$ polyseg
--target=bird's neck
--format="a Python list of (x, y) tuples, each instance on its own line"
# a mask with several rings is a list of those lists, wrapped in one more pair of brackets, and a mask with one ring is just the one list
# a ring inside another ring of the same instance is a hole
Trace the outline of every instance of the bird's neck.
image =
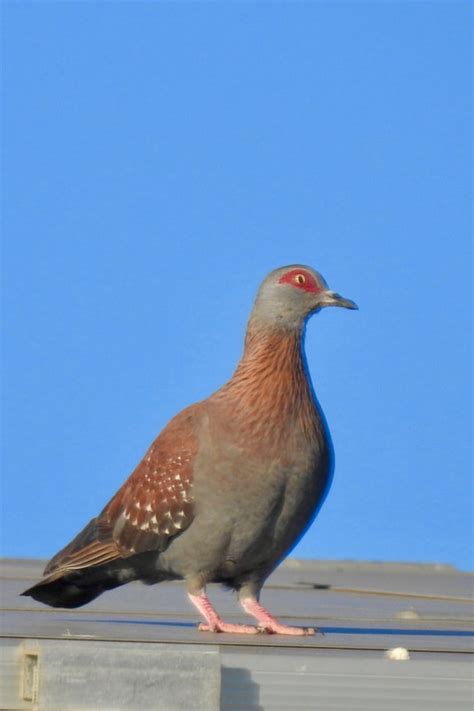
[(230, 404), (235, 418), (243, 418), (249, 427), (270, 431), (281, 432), (281, 426), (298, 427), (310, 436), (319, 422), (306, 365), (303, 347), (304, 335), (304, 327), (287, 330), (271, 328), (255, 328), (250, 321), (245, 341), (244, 353), (231, 380), (216, 394), (219, 400), (223, 400)]
[(288, 330), (256, 327), (250, 322), (245, 339), (244, 351), (233, 378), (239, 378), (244, 374), (252, 377), (271, 376), (275, 377), (283, 373), (287, 375), (291, 374), (297, 379), (301, 377), (306, 378), (304, 354), (304, 327)]

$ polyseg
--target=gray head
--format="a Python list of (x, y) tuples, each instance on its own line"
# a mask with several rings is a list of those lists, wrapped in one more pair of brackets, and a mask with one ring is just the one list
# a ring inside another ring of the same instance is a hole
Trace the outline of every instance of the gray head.
[(337, 306), (353, 309), (359, 308), (354, 302), (342, 297), (337, 293), (330, 290), (325, 280), (316, 270), (304, 265), (290, 265), (273, 270), (265, 279), (259, 289), (251, 316), (252, 323), (257, 324), (291, 328), (300, 327), (309, 316), (326, 306)]

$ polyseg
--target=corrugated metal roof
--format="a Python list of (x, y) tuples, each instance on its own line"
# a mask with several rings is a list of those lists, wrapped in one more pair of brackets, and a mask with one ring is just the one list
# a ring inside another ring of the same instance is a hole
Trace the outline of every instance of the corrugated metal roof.
[[(471, 709), (471, 684), (473, 640), (472, 611), (473, 576), (448, 566), (324, 561), (298, 561), (289, 559), (272, 575), (264, 589), (262, 601), (280, 619), (296, 624), (317, 626), (323, 634), (301, 638), (205, 634), (196, 630), (196, 614), (187, 602), (182, 583), (165, 583), (154, 587), (132, 584), (107, 593), (78, 611), (51, 609), (18, 594), (40, 577), (44, 562), (35, 560), (4, 560), (1, 569), (2, 592), (3, 688), (8, 689), (8, 708), (62, 709), (183, 709), (192, 701), (192, 709), (274, 709), (391, 708), (402, 702), (404, 709)], [(224, 619), (244, 622), (233, 594), (211, 585), (210, 596)], [(409, 649), (409, 662), (388, 661), (383, 653), (394, 646)], [(37, 676), (38, 682), (29, 700), (21, 689), (21, 680)], [(89, 690), (88, 697), (81, 690), (81, 678)], [(116, 691), (113, 696), (108, 679)]]

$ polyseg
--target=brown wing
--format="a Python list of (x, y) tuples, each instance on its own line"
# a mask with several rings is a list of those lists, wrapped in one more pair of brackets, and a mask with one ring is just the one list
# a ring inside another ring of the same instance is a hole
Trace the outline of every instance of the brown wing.
[(175, 418), (161, 434), (150, 448), (142, 461), (126, 483), (104, 510), (101, 516), (113, 525), (113, 537), (123, 556), (150, 550), (165, 548), (169, 539), (189, 526), (193, 518), (192, 475), (197, 446), (196, 437), (190, 426), (193, 413), (182, 412), (183, 417)]
[(193, 466), (198, 446), (195, 430), (196, 416), (200, 409), (198, 405), (193, 405), (177, 415), (159, 435), (133, 473), (96, 519), (92, 520), (84, 530), (65, 548), (52, 559), (45, 570), (45, 574), (53, 573), (55, 578), (66, 572), (101, 564), (146, 551), (166, 549), (171, 538), (187, 528), (194, 518), (194, 504), (192, 492), (192, 480)]
[(61, 577), (67, 572), (105, 563), (120, 557), (116, 544), (112, 541), (110, 527), (103, 526), (98, 519), (94, 518), (89, 523), (68, 545), (57, 553), (48, 563), (43, 574), (48, 576), (44, 583)]

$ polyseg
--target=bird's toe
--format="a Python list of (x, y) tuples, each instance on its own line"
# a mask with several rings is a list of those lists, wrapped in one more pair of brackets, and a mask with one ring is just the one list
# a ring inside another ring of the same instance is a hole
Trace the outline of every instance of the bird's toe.
[(258, 632), (268, 634), (280, 634), (290, 636), (308, 636), (313, 635), (317, 632), (314, 628), (294, 627), (278, 623), (271, 624), (259, 625), (257, 628)]
[(227, 623), (222, 621), (218, 621), (211, 625), (207, 623), (201, 623), (197, 626), (199, 631), (219, 633), (246, 634), (257, 634), (259, 630), (254, 626), (248, 625)]

